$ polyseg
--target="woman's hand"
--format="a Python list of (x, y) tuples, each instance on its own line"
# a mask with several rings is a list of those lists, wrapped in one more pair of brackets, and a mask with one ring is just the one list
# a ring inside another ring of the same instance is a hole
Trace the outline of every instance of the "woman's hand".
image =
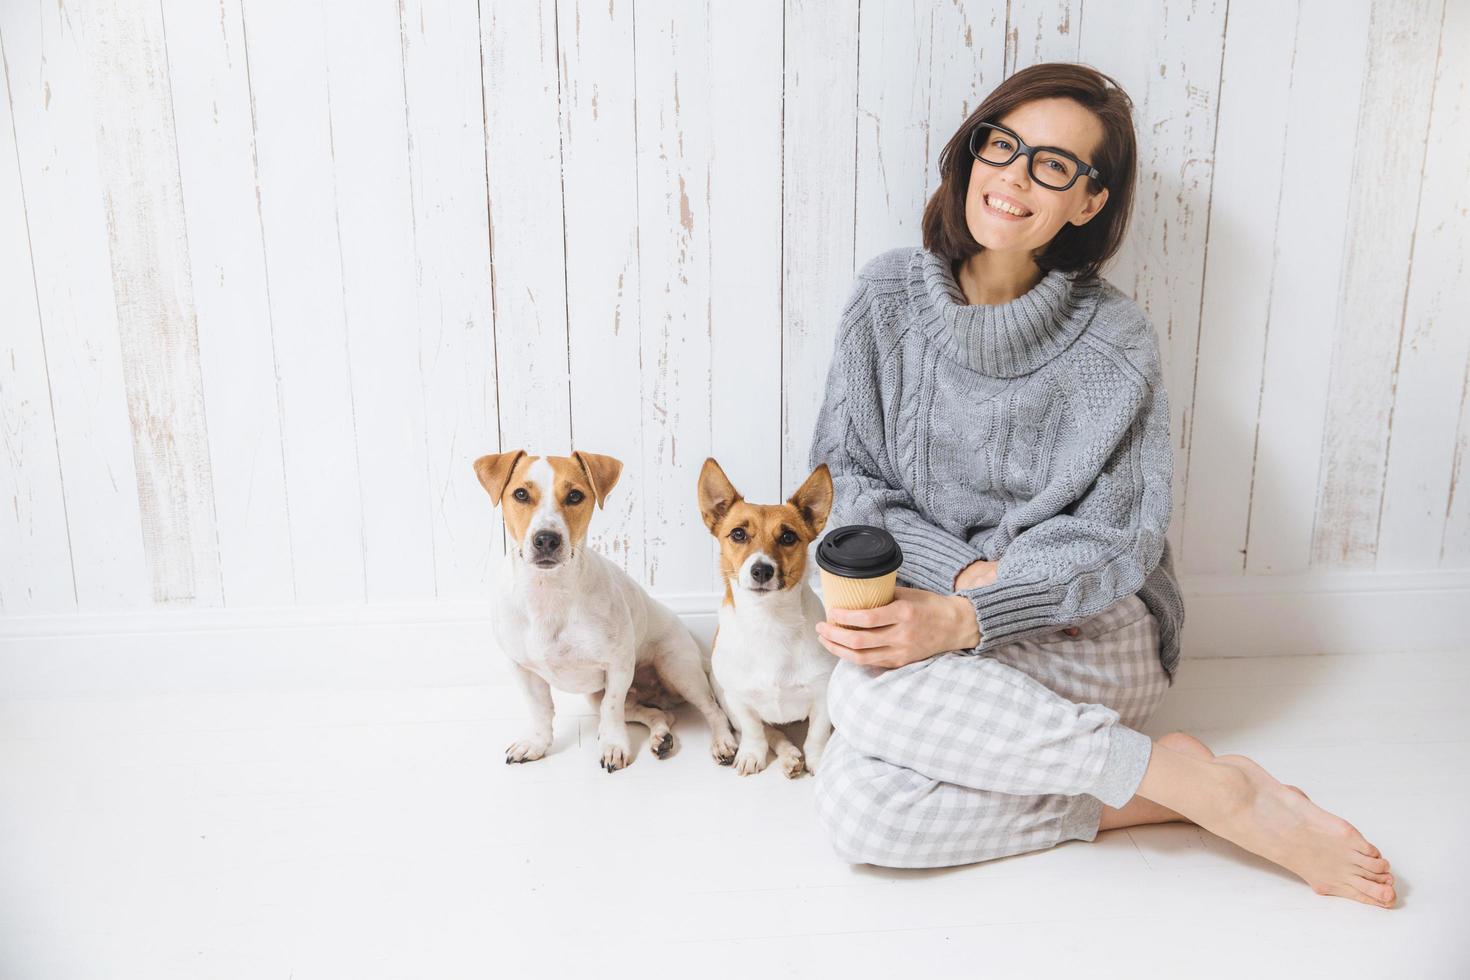
[(823, 645), (836, 656), (860, 665), (895, 668), (953, 650), (974, 648), (981, 641), (973, 605), (963, 596), (943, 596), (924, 590), (898, 587), (893, 602), (881, 607), (864, 610), (828, 609), (826, 622), (817, 624), (816, 630)]
[(991, 584), (996, 580), (999, 562), (991, 561), (977, 560), (964, 568), (957, 576), (954, 585), (955, 592), (964, 589), (977, 588)]

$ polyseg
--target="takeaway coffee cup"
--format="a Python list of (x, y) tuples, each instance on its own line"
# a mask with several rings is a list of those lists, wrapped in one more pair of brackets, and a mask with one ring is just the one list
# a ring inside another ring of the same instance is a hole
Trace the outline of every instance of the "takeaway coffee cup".
[(830, 531), (819, 544), (815, 555), (822, 584), (823, 601), (827, 608), (864, 609), (885, 605), (893, 600), (897, 574), (903, 560), (901, 549), (891, 534), (882, 528), (864, 525), (847, 525)]

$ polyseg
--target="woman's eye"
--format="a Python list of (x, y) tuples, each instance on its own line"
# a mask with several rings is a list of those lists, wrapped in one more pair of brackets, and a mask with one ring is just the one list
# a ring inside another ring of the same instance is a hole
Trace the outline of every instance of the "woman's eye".
[(744, 542), (747, 538), (747, 532), (742, 528), (735, 528), (730, 535), (731, 539), (739, 543)]
[(784, 546), (789, 546), (795, 544), (797, 539), (795, 533), (788, 530), (782, 533), (778, 540)]
[(992, 141), (992, 145), (998, 146), (999, 148), (1006, 149), (1010, 149), (1010, 144), (1006, 140), (998, 138)]
[(580, 503), (585, 498), (583, 493), (578, 490), (573, 490), (568, 495), (566, 499), (566, 503), (573, 505)]
[(1066, 167), (1059, 161), (1053, 160), (1048, 160), (1047, 164), (1059, 170), (1065, 171)]
[(524, 502), (529, 501), (529, 495), (525, 488), (517, 488), (514, 492), (513, 496), (517, 501)]

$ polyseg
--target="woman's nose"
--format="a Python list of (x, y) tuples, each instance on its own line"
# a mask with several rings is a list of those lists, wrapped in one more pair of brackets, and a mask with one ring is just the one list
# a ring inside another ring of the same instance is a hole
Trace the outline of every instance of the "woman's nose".
[(1006, 176), (1018, 185), (1029, 182), (1030, 176), (1028, 167), (1030, 158), (1024, 154), (1018, 154), (1004, 169)]

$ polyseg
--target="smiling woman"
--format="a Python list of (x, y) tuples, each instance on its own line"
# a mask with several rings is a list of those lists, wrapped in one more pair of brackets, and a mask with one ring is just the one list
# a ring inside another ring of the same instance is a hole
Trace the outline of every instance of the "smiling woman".
[[(1128, 229), (1136, 181), (1137, 155), (1130, 98), (1112, 79), (1084, 66), (1054, 63), (1034, 66), (1013, 75), (978, 107), (947, 142), (938, 160), (942, 183), (924, 209), (923, 242), (934, 253), (962, 266), (961, 283), (973, 303), (1000, 303), (1024, 294), (1047, 271), (1054, 269), (1094, 277), (1122, 245)], [(987, 206), (987, 195), (1029, 213), (1019, 220)]]
[(1292, 870), (1320, 892), (1390, 907), (1396, 899), (1387, 861), (1358, 831), (1240, 756), (1220, 756), (1181, 731), (1154, 741), (1141, 732), (1174, 681), (1184, 609), (1166, 536), (1172, 509), (1173, 448), (1156, 332), (1134, 301), (1098, 274), (1123, 242), (1132, 200), (1136, 153), (1130, 100), (1112, 80), (1081, 64), (1041, 64), (1016, 73), (996, 90), (950, 139), (940, 158), (942, 182), (923, 214), (924, 249), (895, 248), (866, 263), (845, 308), (809, 463), (829, 466), (835, 486), (831, 526), (862, 524), (887, 528), (904, 552), (895, 601), (876, 609), (832, 613), (816, 629), (824, 646), (841, 660), (832, 674), (828, 706), (836, 728), (817, 781), (817, 808), (839, 854), (852, 861), (910, 868), (962, 864), (1093, 838), (1103, 829), (1181, 820), (1193, 822)]

